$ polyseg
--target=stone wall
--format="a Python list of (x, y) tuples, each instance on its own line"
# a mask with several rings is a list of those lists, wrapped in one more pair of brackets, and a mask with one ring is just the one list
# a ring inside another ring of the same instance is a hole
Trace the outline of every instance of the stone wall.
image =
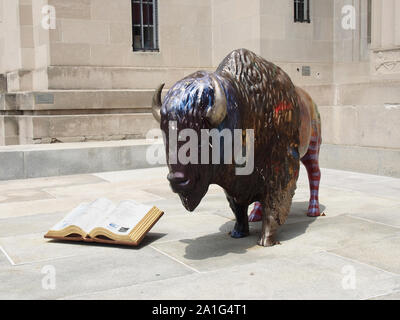
[(211, 66), (211, 43), (212, 39), (211, 26), (211, 0), (198, 1), (194, 0), (159, 0), (159, 36), (160, 52), (132, 52), (132, 33), (131, 0), (68, 0), (49, 0), (49, 4), (54, 5), (57, 10), (57, 29), (51, 31), (50, 65), (92, 66), (163, 67), (169, 67), (202, 68)]
[[(295, 23), (293, 17), (293, 0), (159, 0), (159, 52), (132, 52), (131, 0), (0, 0), (0, 144), (50, 143), (59, 142), (143, 138), (147, 130), (157, 126), (150, 113), (151, 96), (154, 88), (163, 81), (167, 88), (183, 77), (199, 69), (213, 70), (230, 51), (243, 47), (252, 50), (283, 68), (291, 77), (294, 83), (305, 88), (319, 105), (323, 124), (324, 154), (322, 158), (325, 166), (352, 170), (365, 159), (366, 154), (373, 154), (374, 163), (363, 167), (373, 173), (394, 174), (396, 170), (391, 155), (400, 153), (400, 134), (398, 125), (400, 118), (400, 3), (394, 0), (372, 0), (372, 43), (368, 42), (368, 0), (311, 0), (311, 23)], [(56, 8), (56, 30), (48, 30), (41, 28), (42, 8), (46, 3)], [(342, 28), (342, 7), (349, 4), (355, 8), (356, 27), (353, 31)], [(309, 75), (303, 74), (303, 67), (310, 67)], [(373, 171), (373, 166), (383, 168)]]
[[(311, 1), (310, 10), (311, 23), (305, 23), (294, 22), (293, 11), (294, 1), (288, 0), (269, 0), (265, 1), (261, 1), (260, 11), (261, 19), (261, 55), (267, 59), (276, 63), (282, 67), (291, 77), (296, 84), (323, 84), (332, 83), (333, 39), (333, 1), (327, 0)], [(303, 66), (310, 66), (310, 76), (303, 76), (302, 71)]]

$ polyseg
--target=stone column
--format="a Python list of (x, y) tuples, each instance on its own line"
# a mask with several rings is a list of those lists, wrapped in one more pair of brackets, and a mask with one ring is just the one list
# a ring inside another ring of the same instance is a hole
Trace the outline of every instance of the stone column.
[(372, 56), (371, 63), (372, 73), (376, 75), (393, 75), (397, 77), (400, 76), (400, 2), (397, 0), (376, 0), (372, 2), (372, 43), (371, 47), (372, 51)]
[(21, 54), (21, 68), (15, 76), (18, 81), (15, 85), (14, 90), (15, 91), (46, 90), (48, 88), (47, 79), (48, 53), (49, 35), (49, 31), (41, 27), (42, 15), (42, 7), (47, 4), (47, 0), (20, 0), (19, 7), (20, 40)]

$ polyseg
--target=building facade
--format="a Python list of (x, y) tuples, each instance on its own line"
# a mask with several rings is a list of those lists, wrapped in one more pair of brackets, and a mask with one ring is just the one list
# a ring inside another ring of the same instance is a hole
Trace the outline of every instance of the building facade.
[(157, 126), (150, 113), (150, 103), (153, 90), (159, 83), (165, 82), (167, 88), (184, 76), (200, 69), (213, 71), (231, 50), (244, 47), (281, 66), (290, 76), (295, 84), (304, 87), (319, 105), (323, 127), (323, 140), (322, 161), (328, 166), (381, 174), (400, 176), (400, 19), (400, 0), (135, 0), (0, 0), (0, 145), (65, 142), (143, 138), (148, 130)]

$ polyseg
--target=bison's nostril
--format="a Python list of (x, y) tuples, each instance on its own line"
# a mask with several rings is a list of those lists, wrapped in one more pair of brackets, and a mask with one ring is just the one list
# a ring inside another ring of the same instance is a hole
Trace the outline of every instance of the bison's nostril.
[(184, 174), (180, 172), (176, 172), (174, 173), (169, 173), (167, 177), (167, 178), (170, 182), (179, 183), (187, 181), (187, 179), (184, 175)]

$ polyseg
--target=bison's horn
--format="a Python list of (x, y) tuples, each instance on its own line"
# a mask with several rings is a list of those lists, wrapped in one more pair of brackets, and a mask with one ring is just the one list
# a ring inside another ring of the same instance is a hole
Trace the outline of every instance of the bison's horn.
[(162, 90), (165, 84), (163, 83), (157, 88), (153, 96), (152, 103), (152, 113), (155, 119), (159, 122), (161, 121), (161, 117), (160, 110), (162, 105), (161, 98)]
[(206, 114), (206, 117), (210, 124), (216, 127), (224, 120), (227, 114), (227, 102), (225, 94), (223, 89), (221, 85), (215, 75), (211, 75), (212, 83), (214, 90), (214, 102), (213, 106), (209, 108)]

